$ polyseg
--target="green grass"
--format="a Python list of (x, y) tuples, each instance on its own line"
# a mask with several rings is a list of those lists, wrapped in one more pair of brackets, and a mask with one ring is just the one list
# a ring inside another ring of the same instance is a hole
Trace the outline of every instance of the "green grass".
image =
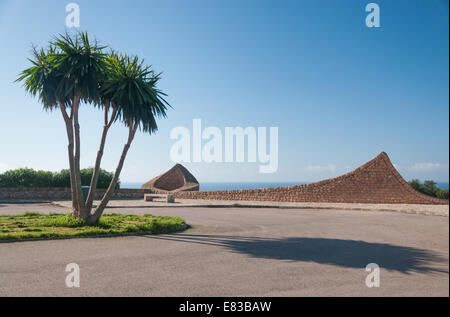
[(180, 217), (156, 216), (148, 214), (142, 215), (128, 215), (113, 213), (103, 215), (98, 224), (89, 226), (82, 220), (74, 217), (70, 214), (63, 215), (54, 213), (44, 214), (27, 212), (21, 215), (0, 215), (0, 241), (15, 241), (39, 239), (51, 239), (76, 237), (111, 236), (117, 236), (131, 234), (159, 234), (172, 232), (181, 230), (187, 227), (184, 220)]

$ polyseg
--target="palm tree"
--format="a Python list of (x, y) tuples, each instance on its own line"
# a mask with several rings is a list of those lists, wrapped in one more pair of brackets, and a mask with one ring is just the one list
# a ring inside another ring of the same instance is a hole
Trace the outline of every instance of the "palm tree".
[[(66, 108), (71, 108), (70, 101), (61, 84), (64, 80), (64, 74), (56, 70), (56, 61), (54, 57), (56, 53), (56, 48), (51, 44), (47, 50), (42, 49), (38, 50), (35, 46), (33, 49), (33, 55), (34, 59), (29, 59), (33, 66), (23, 71), (16, 81), (24, 81), (25, 90), (33, 96), (37, 95), (45, 110), (52, 111), (59, 107), (66, 122), (73, 120), (73, 111), (71, 111), (70, 117), (67, 115)], [(69, 138), (68, 151), (69, 156), (70, 176), (73, 212), (75, 215), (78, 208), (76, 202), (76, 192), (73, 155), (73, 129), (71, 125), (67, 125), (67, 133)]]
[(81, 189), (80, 164), (81, 147), (80, 136), (80, 128), (78, 116), (79, 108), (81, 102), (90, 103), (96, 103), (99, 99), (99, 84), (103, 79), (107, 68), (106, 55), (103, 51), (106, 47), (98, 45), (96, 41), (90, 43), (88, 34), (80, 32), (73, 37), (66, 33), (55, 38), (51, 45), (56, 47), (56, 52), (51, 55), (54, 65), (55, 71), (63, 75), (63, 79), (59, 83), (59, 88), (65, 96), (71, 108), (71, 114), (69, 117), (64, 107), (60, 107), (66, 126), (69, 144), (75, 142), (75, 153), (69, 153), (69, 161), (73, 160), (73, 165), (74, 185), (72, 202), (75, 207), (75, 215), (87, 220), (90, 210), (86, 208)]
[[(155, 87), (160, 78), (160, 74), (155, 74), (150, 66), (144, 66), (144, 60), (141, 60), (137, 57), (132, 58), (126, 55), (120, 55), (113, 52), (109, 59), (109, 65), (108, 74), (100, 89), (100, 93), (105, 109), (112, 108), (113, 112), (107, 124), (107, 110), (105, 110), (105, 120), (104, 133), (109, 128), (110, 122), (117, 119), (123, 122), (129, 130), (128, 140), (124, 146), (119, 162), (109, 186), (102, 200), (88, 220), (89, 223), (94, 223), (98, 221), (110, 199), (115, 189), (128, 151), (138, 128), (150, 134), (157, 131), (157, 127), (156, 118), (166, 117), (166, 110), (169, 105), (164, 98), (165, 94)], [(99, 152), (97, 156), (97, 163), (94, 169), (91, 184), (91, 189), (86, 203), (91, 208), (96, 186), (96, 178), (98, 174), (104, 143), (104, 135), (102, 135)]]
[[(165, 117), (168, 104), (164, 99), (165, 94), (156, 87), (161, 74), (155, 74), (150, 66), (145, 66), (142, 60), (113, 52), (108, 57), (103, 51), (107, 46), (99, 46), (96, 41), (90, 42), (87, 33), (77, 33), (74, 37), (67, 34), (56, 37), (51, 41), (47, 50), (33, 48), (32, 66), (21, 73), (16, 81), (24, 81), (24, 88), (32, 95), (37, 96), (45, 109), (50, 110), (60, 109), (65, 123), (67, 132), (73, 215), (83, 219), (91, 224), (96, 223), (101, 216), (115, 189), (128, 151), (138, 128), (151, 134), (157, 130), (156, 118)], [(81, 102), (92, 104), (104, 110), (104, 126), (91, 181), (91, 187), (87, 199), (83, 199), (81, 188), (80, 163), (81, 150), (80, 127), (78, 115)], [(116, 170), (108, 188), (100, 203), (92, 214), (92, 207), (99, 175), (102, 157), (108, 131), (112, 123), (118, 120), (122, 121), (129, 130), (129, 134)]]
[(24, 81), (24, 87), (33, 96), (38, 95), (44, 109), (51, 110), (60, 109), (65, 123), (68, 140), (68, 152), (70, 172), (73, 215), (84, 218), (87, 211), (82, 196), (80, 170), (80, 127), (78, 117), (80, 102), (95, 102), (99, 97), (99, 82), (102, 78), (106, 68), (105, 55), (102, 51), (105, 47), (99, 46), (96, 42), (90, 43), (87, 33), (79, 33), (72, 37), (67, 33), (54, 38), (51, 42), (48, 49), (33, 50), (34, 60), (30, 60), (33, 65), (21, 73), (16, 81)]

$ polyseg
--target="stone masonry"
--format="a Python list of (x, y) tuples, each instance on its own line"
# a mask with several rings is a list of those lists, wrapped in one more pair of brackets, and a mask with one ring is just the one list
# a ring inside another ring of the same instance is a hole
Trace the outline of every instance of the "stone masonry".
[(242, 190), (189, 192), (180, 192), (175, 194), (175, 198), (186, 199), (229, 200), (264, 201), (291, 202), (318, 202), (341, 203), (379, 203), (390, 204), (394, 203), (409, 204), (449, 204), (448, 200), (439, 199), (427, 196), (416, 191), (405, 181), (393, 166), (387, 154), (383, 152), (376, 157), (352, 172), (338, 177), (310, 184), (285, 187)]
[[(448, 205), (450, 201), (427, 196), (416, 191), (406, 182), (393, 166), (387, 154), (383, 152), (378, 156), (350, 173), (334, 178), (310, 184), (285, 187), (242, 190), (216, 191), (186, 191), (172, 192), (176, 198), (181, 199), (248, 201), (297, 202), (346, 203), (393, 204), (421, 204)], [(0, 201), (17, 200), (71, 200), (70, 188), (0, 188)], [(165, 193), (165, 191), (150, 189), (120, 189), (115, 191), (112, 199), (143, 199), (145, 193)], [(98, 199), (103, 195), (105, 190), (97, 190), (96, 199)]]
[[(0, 188), (0, 201), (30, 200), (71, 200), (71, 192), (70, 188)], [(113, 195), (113, 199), (142, 199), (145, 194), (152, 193), (152, 190), (138, 189), (116, 189)], [(105, 189), (97, 189), (96, 192), (95, 199), (101, 199), (105, 192)]]

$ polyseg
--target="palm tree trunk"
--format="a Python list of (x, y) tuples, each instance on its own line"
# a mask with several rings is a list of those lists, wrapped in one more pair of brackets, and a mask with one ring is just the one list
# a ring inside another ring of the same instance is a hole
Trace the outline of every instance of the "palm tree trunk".
[(97, 207), (92, 215), (87, 219), (88, 224), (92, 224), (96, 223), (101, 216), (106, 206), (111, 198), (113, 194), (119, 178), (127, 153), (130, 147), (135, 135), (136, 131), (138, 127), (138, 123), (133, 124), (131, 122), (129, 125), (129, 135), (128, 140), (123, 149), (122, 154), (112, 180), (111, 181), (107, 190), (102, 199), (100, 203)]
[(72, 105), (73, 109), (73, 115), (75, 138), (75, 147), (74, 164), (74, 168), (76, 191), (77, 194), (76, 199), (77, 203), (79, 212), (82, 219), (86, 219), (88, 216), (83, 198), (81, 186), (80, 161), (80, 151), (81, 153), (80, 144), (80, 127), (78, 117), (78, 113), (80, 101), (80, 97), (75, 97)]
[(66, 126), (66, 130), (68, 138), (68, 156), (69, 160), (70, 178), (71, 189), (72, 207), (72, 212), (74, 216), (78, 217), (80, 216), (77, 201), (76, 199), (77, 195), (75, 182), (74, 163), (74, 140), (72, 120), (72, 115), (69, 117), (64, 106), (61, 102), (58, 102)]
[(90, 184), (90, 188), (88, 196), (86, 200), (86, 208), (89, 213), (91, 211), (100, 172), (100, 167), (104, 149), (107, 135), (108, 131), (112, 124), (115, 119), (117, 111), (117, 107), (114, 107), (110, 119), (108, 119), (109, 105), (109, 101), (107, 101), (104, 106), (105, 108), (104, 125), (99, 148), (97, 155), (95, 164)]

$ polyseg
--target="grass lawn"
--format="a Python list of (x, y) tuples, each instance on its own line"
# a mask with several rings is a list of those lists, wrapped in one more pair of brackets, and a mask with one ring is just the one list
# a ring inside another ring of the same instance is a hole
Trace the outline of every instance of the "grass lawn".
[(107, 235), (107, 236), (133, 234), (154, 234), (167, 233), (181, 230), (187, 227), (184, 220), (180, 217), (156, 216), (148, 214), (142, 215), (106, 214), (104, 214), (97, 225), (87, 226), (83, 220), (76, 218), (69, 214), (64, 215), (60, 214), (44, 214), (27, 212), (21, 215), (0, 215), (0, 242), (39, 239), (66, 238), (73, 237), (87, 237)]

